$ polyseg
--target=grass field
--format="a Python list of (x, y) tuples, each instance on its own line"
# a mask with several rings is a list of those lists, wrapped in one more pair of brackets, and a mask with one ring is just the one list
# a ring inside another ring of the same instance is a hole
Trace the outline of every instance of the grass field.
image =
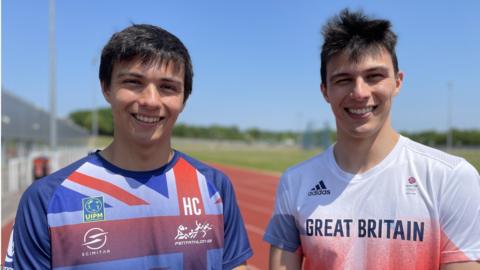
[(237, 166), (242, 167), (275, 172), (282, 172), (287, 168), (301, 161), (308, 159), (318, 153), (320, 151), (305, 151), (298, 149), (249, 149), (235, 150), (227, 149), (190, 150), (186, 149), (181, 151), (183, 151), (200, 160), (208, 162), (211, 162)]
[[(202, 140), (174, 139), (172, 145), (177, 149), (205, 162), (211, 162), (248, 168), (279, 173), (291, 166), (309, 158), (321, 152), (323, 149), (317, 149), (305, 151), (293, 146), (279, 146), (264, 144), (230, 143)], [(463, 157), (467, 160), (480, 172), (480, 149), (473, 149), (471, 150), (455, 150), (451, 151), (452, 154)], [(108, 137), (101, 137), (95, 141), (96, 147), (101, 149), (107, 145), (112, 139)]]
[(474, 149), (476, 150), (471, 149), (473, 150), (455, 150), (451, 151), (452, 154), (463, 157), (464, 158), (468, 161), (480, 172), (480, 149)]

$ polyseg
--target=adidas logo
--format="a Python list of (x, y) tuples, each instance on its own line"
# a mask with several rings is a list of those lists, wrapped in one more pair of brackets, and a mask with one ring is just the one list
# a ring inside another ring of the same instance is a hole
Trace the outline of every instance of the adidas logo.
[(323, 195), (330, 195), (330, 190), (328, 189), (327, 188), (324, 183), (323, 180), (321, 180), (308, 192), (308, 196)]

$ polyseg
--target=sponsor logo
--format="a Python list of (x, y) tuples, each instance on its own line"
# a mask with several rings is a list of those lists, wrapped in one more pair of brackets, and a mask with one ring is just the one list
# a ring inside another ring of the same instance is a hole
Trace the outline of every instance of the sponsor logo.
[(330, 195), (330, 190), (328, 189), (327, 188), (322, 179), (308, 192), (308, 196), (325, 195)]
[(84, 234), (83, 243), (82, 245), (86, 247), (88, 250), (84, 252), (82, 252), (82, 256), (102, 255), (110, 253), (110, 249), (101, 249), (106, 245), (107, 241), (107, 236), (108, 232), (105, 232), (103, 229), (99, 228), (91, 228)]
[(418, 186), (418, 184), (416, 178), (412, 177), (409, 177), (407, 181), (409, 182), (405, 185), (405, 193), (409, 195), (413, 195), (417, 194)]
[(415, 184), (416, 183), (416, 179), (414, 177), (410, 177), (408, 180), (409, 183), (411, 184)]
[(99, 228), (92, 228), (85, 233), (84, 237), (84, 241), (83, 245), (92, 250), (96, 250), (101, 248), (106, 244), (108, 231), (106, 233), (103, 229)]
[(213, 240), (207, 236), (209, 231), (213, 229), (212, 225), (206, 222), (202, 223), (195, 220), (195, 228), (192, 227), (190, 228), (184, 225), (179, 225), (177, 229), (177, 234), (174, 239), (176, 240), (175, 243), (176, 246), (184, 245), (207, 244), (212, 242)]
[(88, 197), (90, 198), (86, 198), (82, 199), (83, 213), (82, 212), (83, 218), (83, 222), (87, 222), (100, 221), (105, 220), (104, 207), (103, 197)]

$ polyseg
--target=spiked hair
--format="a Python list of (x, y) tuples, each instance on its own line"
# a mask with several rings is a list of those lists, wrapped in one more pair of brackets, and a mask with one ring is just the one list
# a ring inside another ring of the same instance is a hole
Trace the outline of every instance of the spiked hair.
[(398, 73), (398, 63), (395, 50), (397, 40), (397, 36), (391, 29), (391, 23), (387, 20), (377, 19), (373, 19), (367, 16), (361, 11), (354, 12), (344, 9), (337, 15), (331, 18), (322, 29), (324, 40), (321, 52), (321, 75), (322, 83), (326, 83), (327, 72), (326, 67), (332, 57), (340, 53), (346, 53), (352, 61), (358, 61), (360, 57), (368, 53), (378, 53), (383, 49), (387, 51), (391, 56), (395, 74)]

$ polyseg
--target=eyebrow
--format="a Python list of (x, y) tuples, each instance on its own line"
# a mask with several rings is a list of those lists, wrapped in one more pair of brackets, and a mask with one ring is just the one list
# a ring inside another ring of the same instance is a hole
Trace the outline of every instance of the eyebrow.
[(120, 78), (130, 76), (139, 78), (143, 78), (144, 76), (140, 73), (125, 71), (123, 72), (119, 72), (118, 76), (116, 77)]
[(377, 72), (387, 72), (388, 74), (388, 68), (384, 66), (377, 66), (379, 67), (374, 67), (366, 70), (365, 72), (367, 73), (379, 71)]
[[(126, 71), (122, 72), (119, 72), (118, 76), (117, 77), (119, 78), (132, 76), (130, 77), (143, 78), (146, 77), (141, 73)], [(163, 77), (165, 78), (161, 78), (160, 80), (165, 82), (182, 84), (182, 82), (180, 80), (174, 79), (170, 77)]]
[[(363, 71), (361, 72), (363, 73), (380, 72), (384, 72), (388, 73), (388, 68), (384, 66), (376, 66)], [(340, 72), (336, 74), (335, 74), (330, 77), (330, 80), (334, 80), (340, 77), (350, 76), (353, 73), (349, 72)]]

